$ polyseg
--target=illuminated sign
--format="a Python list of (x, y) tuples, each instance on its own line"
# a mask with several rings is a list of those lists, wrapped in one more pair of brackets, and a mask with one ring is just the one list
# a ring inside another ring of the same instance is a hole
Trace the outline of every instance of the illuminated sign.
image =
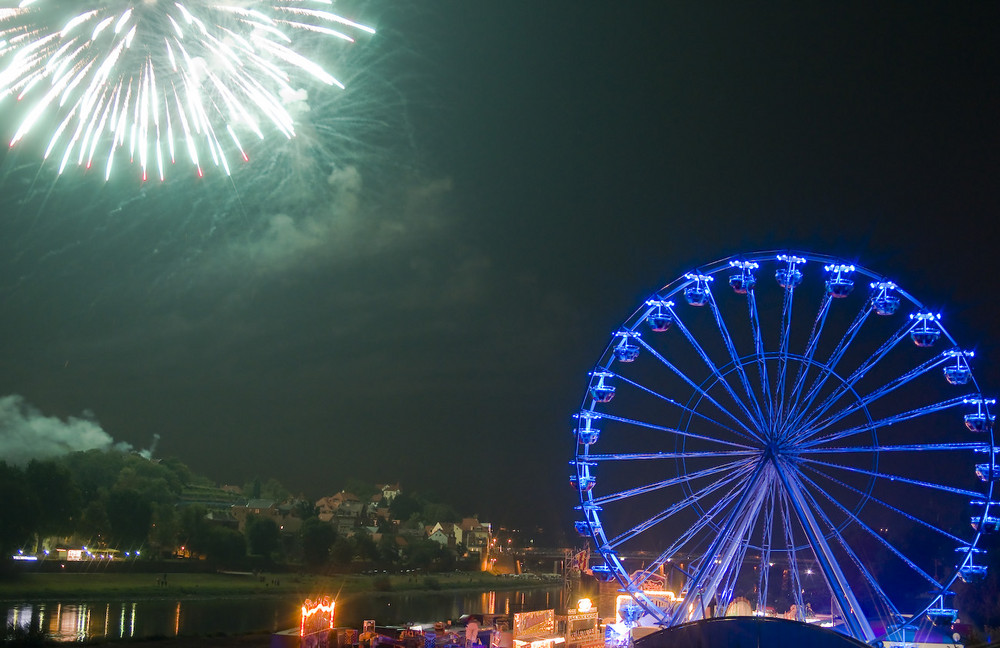
[(326, 632), (334, 627), (334, 618), (335, 602), (328, 597), (324, 597), (315, 601), (306, 598), (301, 608), (300, 637)]
[(83, 553), (82, 550), (76, 549), (71, 549), (67, 551), (67, 561), (81, 561)]
[(522, 638), (539, 637), (553, 634), (555, 630), (555, 620), (554, 609), (548, 609), (514, 614), (513, 627), (513, 632), (514, 638)]
[(515, 639), (513, 642), (515, 648), (554, 648), (557, 644), (561, 644), (565, 643), (565, 637), (551, 637), (530, 641), (523, 641)]
[(599, 617), (596, 609), (591, 609), (585, 612), (569, 613), (566, 620), (566, 635), (568, 639), (574, 642), (579, 642), (585, 639), (598, 636)]

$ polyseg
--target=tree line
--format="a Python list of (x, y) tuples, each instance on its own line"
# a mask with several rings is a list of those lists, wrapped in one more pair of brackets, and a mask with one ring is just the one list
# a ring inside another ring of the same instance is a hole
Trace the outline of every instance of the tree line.
[[(389, 516), (402, 522), (402, 529), (369, 511), (357, 518), (353, 533), (339, 535), (332, 525), (318, 518), (312, 502), (300, 499), (294, 502), (291, 514), (302, 521), (296, 533), (284, 533), (275, 520), (262, 516), (247, 518), (243, 532), (210, 519), (205, 505), (185, 503), (183, 493), (198, 489), (218, 491), (210, 480), (192, 473), (186, 465), (173, 458), (152, 461), (131, 453), (95, 450), (68, 454), (55, 460), (35, 460), (22, 467), (0, 461), (0, 550), (5, 561), (16, 552), (39, 553), (50, 538), (69, 545), (114, 548), (134, 556), (137, 549), (148, 559), (174, 557), (182, 547), (182, 555), (202, 559), (222, 568), (264, 564), (296, 564), (312, 569), (358, 569), (365, 565), (386, 569), (452, 570), (458, 566), (465, 548), (448, 548), (414, 533), (406, 536), (406, 543), (396, 541), (401, 530), (422, 528), (423, 520), (458, 522), (459, 516), (450, 505), (404, 493), (393, 500)], [(288, 492), (274, 479), (262, 483), (256, 479), (243, 488), (248, 497), (265, 495), (278, 500), (288, 499)], [(350, 484), (364, 496), (374, 491), (373, 485)], [(369, 525), (378, 527), (378, 541), (367, 530)]]

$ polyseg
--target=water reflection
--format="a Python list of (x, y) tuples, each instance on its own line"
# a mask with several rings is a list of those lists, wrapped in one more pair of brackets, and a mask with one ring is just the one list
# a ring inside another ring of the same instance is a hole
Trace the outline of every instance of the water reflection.
[[(65, 602), (0, 603), (7, 619), (6, 627), (0, 630), (0, 634), (23, 634), (40, 633), (57, 642), (80, 642), (85, 641), (215, 634), (236, 634), (287, 629), (297, 625), (301, 599), (264, 597), (254, 598)], [(369, 595), (348, 598), (338, 603), (336, 624), (359, 628), (364, 619), (375, 619), (385, 625), (455, 619), (466, 613), (509, 614), (526, 610), (566, 607), (566, 593), (557, 588), (520, 591), (490, 591), (481, 593), (429, 592)]]
[(40, 633), (55, 642), (79, 642), (98, 639), (122, 639), (214, 633), (240, 633), (275, 630), (292, 625), (294, 604), (278, 599), (248, 600), (194, 600), (180, 601), (158, 600), (64, 603), (28, 603), (8, 604), (6, 608), (6, 626), (0, 634), (26, 635)]
[[(97, 638), (131, 638), (136, 636), (137, 602), (127, 603), (88, 603), (70, 604), (56, 603), (16, 604), (7, 608), (6, 631), (21, 634), (44, 633), (49, 639), (59, 642), (71, 642)], [(117, 625), (117, 632), (111, 631)], [(175, 635), (180, 626), (176, 626)]]

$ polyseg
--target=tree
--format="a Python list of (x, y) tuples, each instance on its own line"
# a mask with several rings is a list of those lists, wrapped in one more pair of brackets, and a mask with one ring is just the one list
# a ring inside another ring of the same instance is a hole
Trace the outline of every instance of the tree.
[(261, 489), (262, 496), (265, 498), (274, 500), (277, 502), (283, 502), (290, 497), (290, 493), (276, 478), (269, 478), (263, 485)]
[(14, 550), (21, 548), (37, 528), (38, 508), (31, 500), (31, 496), (22, 470), (14, 466), (8, 466), (6, 462), (0, 461), (0, 495), (4, 504), (0, 508), (0, 557), (8, 558)]
[(421, 504), (412, 496), (406, 493), (402, 493), (393, 499), (390, 505), (390, 512), (393, 518), (399, 520), (408, 520), (412, 515), (421, 511)]
[(178, 544), (184, 546), (190, 551), (203, 554), (207, 553), (210, 522), (206, 518), (207, 511), (202, 505), (194, 505), (181, 509), (179, 518)]
[(169, 553), (174, 549), (180, 529), (180, 519), (174, 504), (153, 504), (153, 524), (149, 539), (154, 550), (163, 553)]
[(246, 528), (246, 535), (251, 555), (269, 556), (280, 547), (280, 528), (274, 520), (266, 517), (251, 516), (247, 521)]
[(128, 455), (114, 485), (113, 489), (129, 489), (139, 492), (147, 501), (163, 503), (175, 502), (184, 487), (181, 480), (176, 473), (157, 462), (153, 462), (136, 455)]
[(304, 562), (309, 566), (318, 567), (326, 564), (330, 557), (330, 551), (336, 539), (336, 533), (330, 524), (322, 521), (315, 517), (310, 517), (303, 522), (300, 532)]
[(404, 551), (404, 555), (408, 565), (418, 569), (428, 569), (440, 562), (443, 553), (448, 553), (447, 549), (440, 544), (430, 539), (422, 538), (424, 539), (416, 539), (409, 544)]
[(177, 478), (182, 487), (192, 483), (193, 475), (190, 469), (178, 459), (171, 457), (160, 460), (159, 464), (172, 472)]
[(383, 533), (380, 538), (377, 544), (379, 559), (383, 564), (395, 564), (399, 558), (399, 552), (395, 534), (387, 533)]
[(102, 491), (107, 492), (114, 486), (125, 464), (124, 456), (121, 452), (98, 450), (72, 453), (63, 458), (63, 462), (70, 471), (80, 491), (84, 502), (90, 502), (101, 496)]
[(293, 509), (293, 515), (303, 520), (308, 519), (317, 515), (317, 509), (313, 502), (303, 499), (299, 499), (294, 502)]
[(80, 516), (80, 520), (76, 527), (76, 533), (86, 538), (90, 538), (98, 541), (102, 541), (106, 539), (110, 524), (105, 504), (106, 497), (97, 497), (87, 502)]
[(357, 496), (363, 501), (369, 501), (373, 495), (379, 492), (372, 483), (356, 478), (348, 479), (344, 490)]
[(151, 528), (153, 511), (151, 502), (135, 490), (127, 489), (120, 489), (110, 492), (106, 506), (108, 519), (110, 526), (110, 535), (109, 540), (121, 547), (135, 547), (145, 544)]
[(252, 481), (245, 484), (242, 490), (245, 493), (249, 493), (250, 499), (260, 499), (262, 496), (262, 485), (259, 478), (255, 477)]
[(240, 532), (231, 528), (215, 525), (211, 525), (208, 530), (205, 549), (207, 558), (212, 563), (221, 567), (233, 567), (240, 566), (246, 556), (246, 540)]
[(461, 521), (461, 517), (451, 505), (435, 502), (428, 502), (424, 504), (422, 511), (424, 520), (431, 524), (439, 522), (451, 522), (453, 523)]
[(60, 535), (70, 535), (74, 530), (74, 518), (79, 517), (80, 494), (67, 467), (53, 461), (41, 461), (33, 460), (28, 465), (25, 471), (26, 482), (38, 508), (38, 522), (35, 531), (39, 536)]
[(379, 552), (377, 546), (370, 533), (364, 530), (358, 530), (353, 537), (355, 548), (355, 555), (359, 558), (366, 561), (373, 561), (379, 559)]
[(336, 539), (331, 548), (330, 554), (334, 563), (342, 566), (350, 563), (355, 553), (355, 545), (349, 538), (341, 537)]

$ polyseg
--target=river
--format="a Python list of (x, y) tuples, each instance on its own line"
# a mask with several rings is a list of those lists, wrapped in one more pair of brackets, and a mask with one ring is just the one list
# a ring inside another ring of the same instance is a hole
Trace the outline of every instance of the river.
[[(221, 634), (236, 634), (287, 629), (297, 625), (301, 601), (283, 597), (250, 597), (252, 598), (72, 600), (0, 603), (6, 619), (5, 627), (0, 634), (41, 630), (52, 641), (70, 642), (104, 639), (119, 639)], [(338, 602), (335, 621), (338, 626), (359, 627), (364, 619), (373, 619), (380, 625), (394, 625), (409, 622), (430, 622), (457, 618), (466, 613), (511, 613), (527, 610), (554, 608), (559, 611), (567, 607), (566, 594), (560, 587), (539, 589), (490, 591), (482, 593), (446, 592), (396, 593), (357, 595)]]

